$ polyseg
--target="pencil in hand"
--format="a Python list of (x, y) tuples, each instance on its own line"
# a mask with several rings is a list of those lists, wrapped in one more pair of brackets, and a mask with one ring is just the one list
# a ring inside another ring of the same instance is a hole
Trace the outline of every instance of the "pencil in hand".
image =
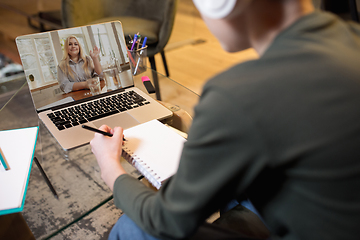
[[(97, 129), (86, 125), (82, 125), (82, 128), (95, 132), (102, 134), (106, 136), (112, 137), (113, 135), (113, 134)], [(127, 141), (126, 140), (123, 135), (123, 141)]]

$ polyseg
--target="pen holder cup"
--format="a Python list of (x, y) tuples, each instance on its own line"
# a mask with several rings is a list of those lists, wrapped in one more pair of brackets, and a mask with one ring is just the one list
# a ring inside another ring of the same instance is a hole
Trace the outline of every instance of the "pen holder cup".
[(131, 71), (134, 76), (146, 71), (147, 65), (147, 46), (144, 47), (136, 50), (130, 51), (132, 50), (128, 50), (128, 56), (129, 58)]

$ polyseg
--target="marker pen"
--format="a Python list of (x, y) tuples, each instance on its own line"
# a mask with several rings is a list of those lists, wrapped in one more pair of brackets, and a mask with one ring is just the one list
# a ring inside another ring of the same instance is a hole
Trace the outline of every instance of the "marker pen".
[(151, 93), (155, 93), (155, 89), (152, 84), (148, 76), (144, 76), (141, 78), (143, 83), (149, 94)]

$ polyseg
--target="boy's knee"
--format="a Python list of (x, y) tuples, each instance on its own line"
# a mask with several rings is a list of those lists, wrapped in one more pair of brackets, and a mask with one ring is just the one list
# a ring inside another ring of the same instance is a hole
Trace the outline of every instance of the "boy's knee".
[(133, 223), (131, 219), (125, 214), (121, 216), (111, 230), (108, 240), (118, 240), (125, 239), (124, 233), (125, 235), (128, 230), (129, 232), (129, 226), (131, 225), (130, 221), (131, 222)]

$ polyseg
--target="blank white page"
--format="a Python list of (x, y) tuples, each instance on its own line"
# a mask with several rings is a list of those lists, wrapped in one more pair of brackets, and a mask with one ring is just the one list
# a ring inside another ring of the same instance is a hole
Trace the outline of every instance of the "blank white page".
[(38, 127), (27, 128), (10, 130), (0, 131), (0, 147), (11, 170), (5, 171), (4, 166), (0, 166), (0, 211), (3, 210), (17, 208), (21, 207), (26, 188), (35, 147), (37, 137)]
[(123, 148), (129, 153), (129, 149), (133, 158), (137, 161), (141, 160), (145, 163), (140, 163), (146, 170), (150, 174), (156, 173), (160, 178), (157, 180), (161, 182), (176, 173), (179, 163), (183, 147), (186, 140), (181, 136), (168, 127), (156, 120), (150, 121), (128, 129), (124, 130), (124, 136), (126, 140)]

